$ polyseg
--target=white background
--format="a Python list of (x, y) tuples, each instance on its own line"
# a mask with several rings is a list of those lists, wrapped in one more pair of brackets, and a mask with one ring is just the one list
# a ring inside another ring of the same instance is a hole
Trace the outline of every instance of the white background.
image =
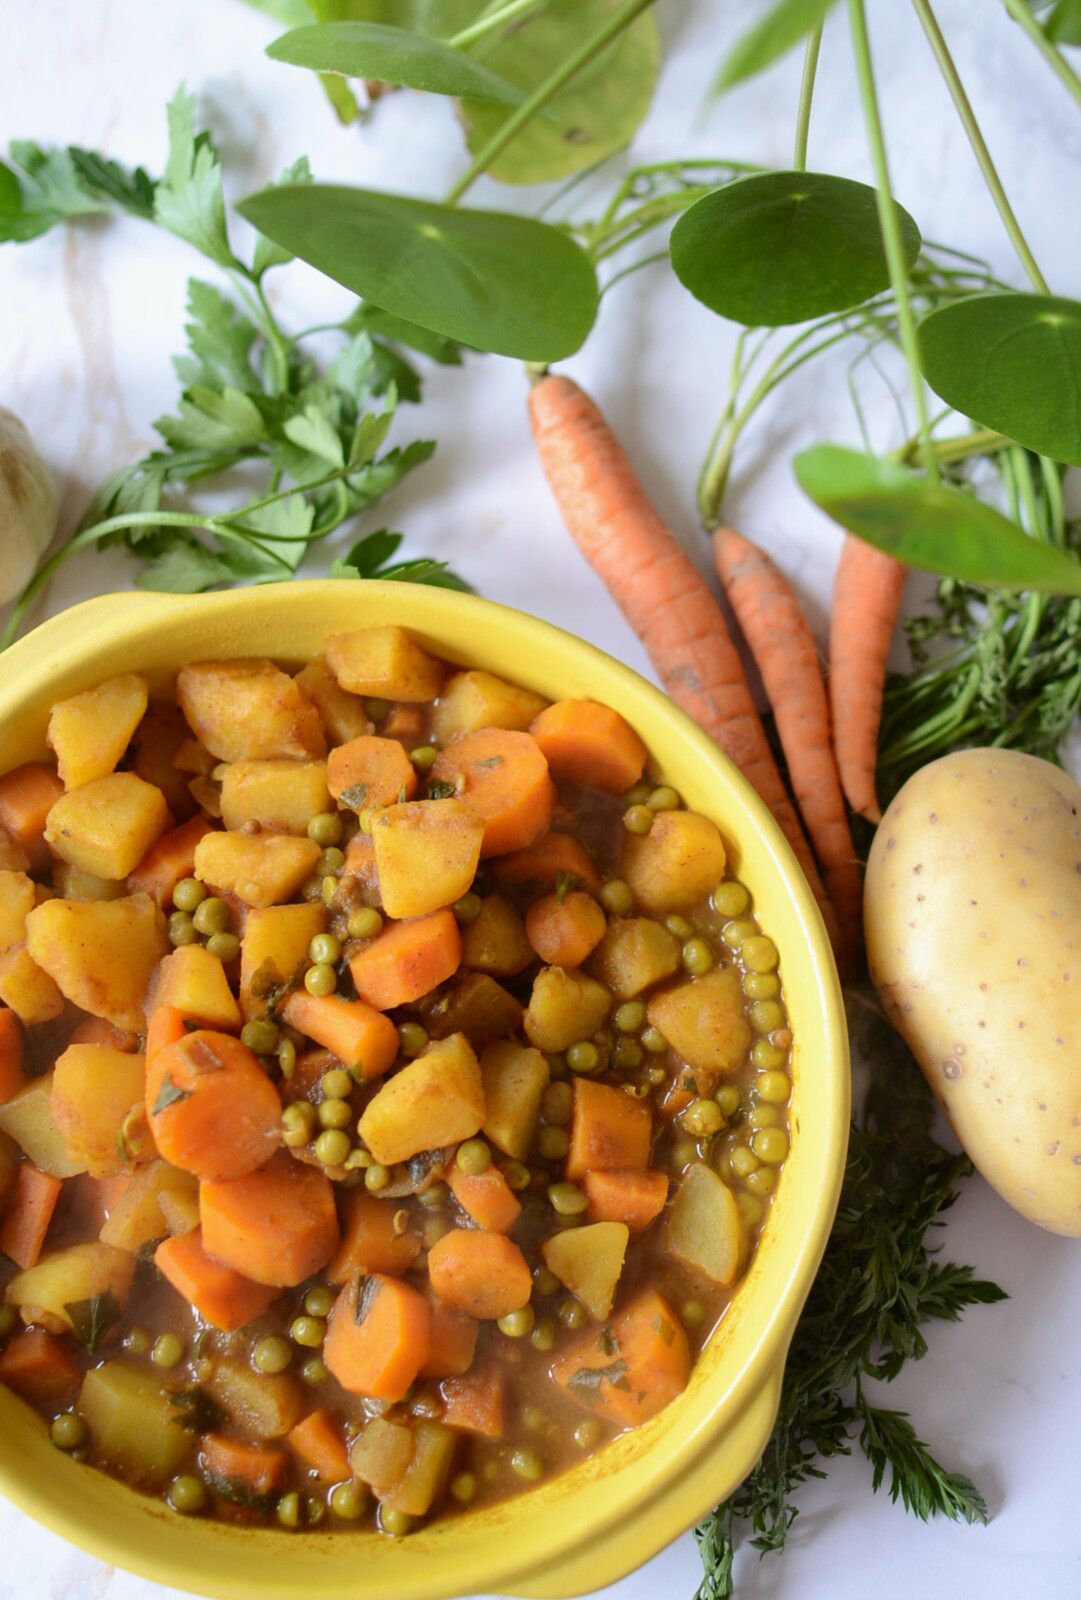
[[(1047, 1600), (1081, 1594), (1078, 1434), (1081, 1417), (1081, 1248), (1024, 1224), (976, 1179), (948, 1221), (945, 1250), (1005, 1285), (1007, 1305), (971, 1311), (963, 1325), (931, 1329), (931, 1354), (895, 1383), (888, 1402), (909, 1409), (942, 1458), (979, 1481), (994, 1515), (988, 1529), (919, 1524), (871, 1492), (864, 1462), (843, 1462), (805, 1492), (790, 1549), (782, 1558), (739, 1558), (739, 1596), (844, 1600), (1032, 1594)], [(160, 171), (164, 150), (163, 103), (181, 78), (198, 91), (228, 159), (234, 195), (249, 191), (305, 150), (319, 176), (438, 194), (461, 167), (461, 148), (448, 106), (402, 94), (382, 104), (370, 124), (343, 132), (309, 77), (261, 58), (275, 26), (235, 0), (0, 0), (0, 136), (83, 143)], [(0, 401), (22, 414), (64, 483), (66, 515), (78, 514), (90, 486), (151, 442), (150, 422), (176, 398), (168, 357), (179, 345), (185, 273), (202, 270), (186, 247), (136, 222), (88, 226), (0, 252)], [(395, 439), (424, 434), (440, 441), (437, 459), (374, 515), (406, 531), (411, 548), (453, 560), (485, 594), (549, 617), (646, 670), (640, 647), (558, 523), (529, 444), (521, 369), (490, 358), (430, 376), (422, 410), (403, 409)], [(693, 477), (723, 394), (733, 331), (701, 311), (658, 269), (615, 292), (585, 353), (567, 368), (590, 386), (629, 445), (650, 491), (695, 554), (704, 554), (693, 513)], [(993, 0), (941, 0), (939, 11), (1036, 255), (1055, 289), (1078, 294), (1078, 120), (1076, 109)], [(899, 198), (915, 213), (926, 235), (979, 253), (1010, 278), (1016, 270), (908, 6), (881, 0), (870, 8)], [(661, 93), (634, 149), (641, 161), (697, 152), (787, 164), (799, 69), (792, 60), (700, 116), (704, 88), (724, 44), (760, 1), (659, 5), (668, 53)], [(821, 624), (832, 579), (838, 537), (790, 487), (787, 460), (798, 443), (817, 437), (855, 438), (841, 363), (820, 366), (791, 386), (748, 441), (729, 502), (730, 515), (786, 565)], [(0, 1600), (155, 1600), (167, 1591), (97, 1564), (0, 1503)], [(811, 165), (866, 177), (866, 159), (841, 15), (828, 27), (811, 141)], [(612, 1600), (691, 1600), (700, 1569), (689, 1535), (608, 1593)], [(50, 610), (127, 583), (131, 569), (120, 555), (89, 555), (72, 565), (48, 598)], [(300, 326), (339, 297), (306, 268), (295, 268), (280, 291), (284, 318)], [(897, 442), (887, 403), (878, 408), (880, 445)]]

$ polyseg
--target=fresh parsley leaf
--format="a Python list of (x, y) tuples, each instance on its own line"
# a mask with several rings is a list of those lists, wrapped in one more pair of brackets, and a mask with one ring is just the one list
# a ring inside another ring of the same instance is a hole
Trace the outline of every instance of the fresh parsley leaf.
[(343, 789), (338, 796), (339, 802), (344, 804), (347, 808), (359, 812), (364, 806), (369, 790), (369, 784), (362, 782), (358, 782)]
[(87, 192), (110, 200), (127, 212), (147, 220), (153, 219), (156, 184), (142, 167), (127, 169), (116, 161), (79, 147), (69, 146), (67, 152), (76, 175)]
[[(259, 280), (269, 268), (288, 263), (293, 259), (292, 254), (262, 234), (257, 233), (253, 255), (252, 276)], [(302, 157), (286, 167), (279, 178), (267, 187), (273, 187), (312, 182), (312, 175), (308, 158)]]
[(13, 167), (3, 167), (5, 175), (0, 193), (0, 239), (23, 243), (42, 235), (61, 222), (102, 212), (108, 209), (107, 200), (82, 185), (68, 150), (59, 148), (46, 148), (30, 141), (13, 141), (8, 149)]
[(390, 559), (401, 543), (402, 536), (382, 529), (360, 540), (344, 560), (335, 561), (330, 570), (329, 577), (348, 579), (386, 579), (440, 587), (471, 593), (472, 587), (445, 563), (425, 558), (395, 563)]
[(250, 396), (233, 387), (218, 389), (199, 384), (187, 391), (179, 403), (178, 415), (160, 417), (153, 425), (173, 450), (241, 451), (266, 439), (266, 427), (262, 413)]
[(172, 1420), (185, 1430), (197, 1434), (201, 1434), (214, 1431), (221, 1427), (226, 1420), (226, 1415), (222, 1408), (204, 1388), (193, 1384), (170, 1392), (170, 1399), (175, 1409)]
[(213, 285), (197, 279), (190, 279), (188, 283), (186, 334), (190, 353), (173, 358), (173, 366), (185, 389), (198, 387), (229, 388), (250, 393), (258, 390), (259, 383), (251, 364), (251, 353), (259, 333), (255, 324), (241, 312), (231, 298)]
[(452, 339), (361, 300), (343, 326), (350, 331), (365, 331), (379, 335), (397, 345), (404, 345), (442, 365), (462, 365), (462, 346)]
[(588, 1396), (597, 1394), (602, 1383), (607, 1383), (614, 1389), (630, 1392), (631, 1385), (627, 1377), (628, 1365), (624, 1358), (619, 1358), (602, 1367), (584, 1367), (575, 1372), (567, 1381), (567, 1387), (580, 1395)]
[(223, 192), (221, 163), (208, 132), (195, 132), (195, 99), (181, 87), (168, 104), (169, 152), (164, 176), (155, 191), (155, 218), (162, 226), (185, 240), (207, 257), (230, 270), (238, 265), (229, 243)]
[(96, 1353), (107, 1334), (120, 1318), (120, 1306), (114, 1294), (109, 1290), (85, 1300), (66, 1304), (64, 1309), (71, 1321), (74, 1334), (81, 1344), (92, 1354)]
[(310, 404), (303, 412), (287, 419), (282, 427), (286, 437), (300, 448), (332, 467), (345, 467), (345, 457), (341, 439), (324, 411)]

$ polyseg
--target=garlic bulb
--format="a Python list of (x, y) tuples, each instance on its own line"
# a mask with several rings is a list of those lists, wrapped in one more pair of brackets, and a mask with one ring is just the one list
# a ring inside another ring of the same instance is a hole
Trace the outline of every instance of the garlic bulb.
[(17, 416), (0, 405), (0, 604), (15, 599), (33, 574), (56, 532), (58, 510), (58, 493), (53, 477), (36, 450), (25, 426)]

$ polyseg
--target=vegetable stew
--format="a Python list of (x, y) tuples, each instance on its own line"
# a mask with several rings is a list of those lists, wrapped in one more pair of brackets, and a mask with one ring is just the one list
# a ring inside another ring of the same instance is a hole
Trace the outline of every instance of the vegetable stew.
[(423, 1519), (506, 1497), (564, 1469), (673, 1400), (746, 1270), (786, 1154), (791, 1042), (774, 944), (760, 929), (715, 825), (646, 773), (647, 749), (620, 714), (589, 700), (547, 701), (488, 673), (450, 668), (396, 626), (336, 635), (296, 676), (265, 660), (201, 661), (180, 670), (173, 703), (149, 705), (146, 680), (128, 673), (54, 706), (47, 735), (56, 766), (32, 762), (0, 779), (0, 1379), (44, 1416), (58, 1449), (164, 1498), (175, 1512), (304, 1528), (371, 1524), (396, 1537)]

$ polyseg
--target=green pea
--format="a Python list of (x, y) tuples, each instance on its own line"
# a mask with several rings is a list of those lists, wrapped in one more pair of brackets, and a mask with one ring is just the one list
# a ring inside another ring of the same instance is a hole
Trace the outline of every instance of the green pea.
[(365, 1188), (370, 1192), (378, 1193), (389, 1185), (391, 1177), (389, 1169), (380, 1163), (374, 1163), (365, 1170)]
[(702, 1302), (697, 1300), (688, 1300), (681, 1306), (681, 1317), (686, 1326), (693, 1328), (701, 1325), (706, 1317), (706, 1309)]
[(450, 1490), (452, 1497), (461, 1503), (467, 1503), (474, 1498), (477, 1490), (477, 1481), (473, 1473), (463, 1472), (456, 1475), (451, 1481)]
[(744, 942), (756, 934), (755, 924), (751, 920), (735, 919), (724, 924), (721, 930), (721, 936), (725, 944), (733, 950), (740, 948)]
[(419, 1193), (417, 1197), (421, 1205), (427, 1208), (435, 1208), (441, 1206), (447, 1201), (449, 1194), (448, 1186), (441, 1181), (437, 1181)]
[(753, 1103), (748, 1113), (747, 1120), (750, 1126), (754, 1129), (780, 1126), (784, 1121), (782, 1109), (776, 1105), (762, 1102)]
[(174, 907), (180, 912), (193, 913), (206, 897), (206, 890), (203, 884), (197, 878), (187, 877), (180, 880), (175, 887), (172, 898)]
[(436, 747), (430, 744), (417, 747), (410, 753), (410, 759), (413, 765), (422, 773), (430, 770), (438, 758), (439, 753)]
[(567, 1296), (559, 1306), (558, 1315), (560, 1322), (567, 1328), (573, 1331), (584, 1327), (589, 1319), (584, 1305), (572, 1296)]
[(502, 1164), (503, 1176), (512, 1190), (519, 1191), (529, 1187), (532, 1176), (529, 1167), (520, 1161), (513, 1159), (509, 1159)]
[(664, 925), (673, 936), (682, 941), (690, 938), (694, 932), (693, 924), (681, 915), (670, 915), (664, 919)]
[(332, 874), (328, 874), (322, 877), (320, 885), (320, 899), (327, 908), (333, 907), (337, 899), (339, 887), (338, 878)]
[(528, 1481), (538, 1481), (544, 1474), (544, 1464), (537, 1452), (527, 1447), (518, 1447), (511, 1452), (510, 1463), (513, 1472), (520, 1477)]
[(300, 1374), (304, 1382), (312, 1386), (317, 1386), (329, 1380), (329, 1370), (321, 1357), (311, 1357), (304, 1362), (300, 1369)]
[(437, 1214), (433, 1214), (424, 1219), (422, 1227), (422, 1236), (425, 1248), (431, 1250), (451, 1229), (451, 1224), (445, 1216)]
[(780, 980), (776, 973), (745, 972), (742, 981), (743, 992), (754, 1001), (774, 998), (780, 994)]
[(416, 1058), (425, 1049), (429, 1041), (429, 1036), (426, 1029), (419, 1022), (408, 1021), (402, 1023), (399, 1027), (399, 1044), (402, 1054), (409, 1058)]
[(739, 918), (745, 913), (750, 903), (750, 896), (745, 886), (736, 881), (729, 881), (720, 884), (715, 888), (711, 897), (711, 904), (717, 914), (727, 919)]
[(19, 1322), (18, 1314), (12, 1306), (0, 1305), (0, 1340), (8, 1338), (17, 1327)]
[(757, 1033), (765, 1035), (780, 1027), (784, 1020), (784, 1009), (774, 1000), (763, 1000), (754, 1003), (750, 1009), (750, 1018), (752, 1026)]
[(743, 1177), (743, 1181), (747, 1188), (755, 1195), (761, 1197), (768, 1196), (772, 1191), (776, 1182), (777, 1169), (770, 1165), (762, 1165)]
[(569, 1148), (569, 1135), (564, 1127), (546, 1126), (540, 1130), (537, 1139), (537, 1152), (544, 1161), (561, 1161), (566, 1155)]
[(547, 1191), (549, 1203), (559, 1216), (576, 1216), (584, 1212), (588, 1205), (587, 1196), (574, 1184), (564, 1180), (550, 1185)]
[(564, 1054), (550, 1052), (545, 1054), (545, 1058), (549, 1067), (550, 1076), (551, 1080), (556, 1081), (566, 1079), (568, 1075), (568, 1069)]
[(331, 846), (324, 850), (315, 870), (322, 875), (336, 875), (341, 872), (345, 864), (345, 856), (343, 851), (336, 846)]
[(369, 696), (365, 698), (365, 711), (371, 722), (380, 723), (386, 720), (392, 708), (390, 701), (381, 697)]
[(678, 1171), (682, 1171), (698, 1159), (698, 1153), (695, 1141), (691, 1138), (684, 1138), (676, 1140), (671, 1149), (670, 1156), (673, 1167)]
[(317, 1108), (317, 1114), (320, 1125), (325, 1129), (336, 1130), (343, 1130), (349, 1126), (353, 1119), (352, 1109), (348, 1101), (336, 1098), (330, 1098), (321, 1102)]
[(574, 1044), (567, 1050), (566, 1055), (567, 1064), (574, 1073), (588, 1074), (596, 1071), (600, 1064), (600, 1053), (596, 1045), (591, 1041), (581, 1041)]
[(602, 1431), (601, 1425), (596, 1419), (590, 1418), (578, 1423), (574, 1431), (574, 1441), (582, 1450), (592, 1450), (599, 1441)]
[(533, 1277), (534, 1286), (536, 1293), (542, 1296), (549, 1296), (558, 1292), (561, 1286), (560, 1281), (546, 1265), (541, 1264), (534, 1270)]
[(308, 968), (304, 980), (305, 990), (314, 997), (322, 997), (332, 994), (337, 988), (337, 974), (334, 967), (327, 963), (319, 963)]
[(196, 1515), (205, 1509), (207, 1502), (207, 1491), (203, 1482), (197, 1475), (185, 1474), (175, 1478), (166, 1491), (166, 1501), (173, 1511), (182, 1515)]
[(463, 1142), (457, 1149), (456, 1164), (466, 1175), (475, 1176), (487, 1171), (491, 1163), (491, 1154), (489, 1146), (483, 1139), (473, 1138)]
[(356, 1521), (363, 1515), (370, 1501), (370, 1492), (367, 1486), (354, 1479), (349, 1481), (337, 1484), (331, 1492), (329, 1499), (330, 1511), (341, 1520)]
[(352, 1148), (350, 1138), (342, 1129), (327, 1129), (315, 1139), (315, 1155), (324, 1166), (340, 1166), (344, 1164)]
[(285, 1495), (278, 1501), (276, 1509), (277, 1520), (281, 1526), (290, 1529), (296, 1529), (300, 1527), (302, 1510), (300, 1496), (295, 1491)]
[(241, 1042), (256, 1055), (263, 1056), (275, 1055), (281, 1042), (280, 1030), (270, 1018), (258, 1018), (245, 1023), (241, 1033)]
[(326, 1285), (316, 1285), (307, 1291), (303, 1302), (305, 1311), (311, 1316), (317, 1318), (326, 1318), (332, 1310), (335, 1300), (333, 1292)]
[[(765, 1209), (762, 1200), (752, 1193), (740, 1191), (735, 1195), (738, 1208), (746, 1225), (751, 1228), (755, 1227), (762, 1219)], [(770, 1169), (759, 1169), (767, 1171)]]
[(616, 1029), (623, 1034), (638, 1034), (642, 1029), (646, 1020), (646, 1005), (641, 999), (625, 1001), (615, 1011), (613, 1019)]
[(766, 1103), (778, 1105), (783, 1104), (788, 1100), (791, 1090), (791, 1083), (787, 1073), (775, 1070), (769, 1070), (759, 1073), (755, 1083), (755, 1091), (759, 1098)]
[(219, 897), (210, 897), (203, 900), (194, 911), (193, 920), (196, 931), (204, 937), (227, 931), (231, 921), (230, 907), (226, 901)]
[[(132, 1354), (138, 1356), (144, 1356), (148, 1354), (153, 1342), (150, 1332), (144, 1327), (138, 1324), (130, 1329), (123, 1339), (123, 1347)], [(0, 1310), (0, 1327), (2, 1327), (3, 1314)]]
[(570, 1121), (573, 1108), (573, 1089), (569, 1082), (558, 1081), (549, 1084), (544, 1093), (541, 1109), (542, 1116), (549, 1125), (559, 1127), (565, 1126)]
[(60, 1414), (51, 1424), (50, 1435), (52, 1442), (56, 1448), (64, 1452), (75, 1451), (85, 1444), (87, 1437), (87, 1427), (81, 1416), (73, 1412)]
[(554, 1347), (556, 1336), (555, 1324), (551, 1318), (544, 1318), (535, 1324), (530, 1334), (530, 1342), (533, 1348), (543, 1353), (551, 1351)]
[(617, 1067), (626, 1070), (632, 1070), (640, 1066), (643, 1060), (644, 1054), (642, 1046), (637, 1039), (627, 1036), (618, 1039), (615, 1043), (612, 1054), (612, 1060)]
[(698, 1139), (708, 1138), (719, 1132), (724, 1123), (724, 1115), (714, 1099), (699, 1098), (693, 1101), (683, 1114), (682, 1121), (688, 1132)]
[(354, 1085), (353, 1080), (349, 1073), (342, 1068), (334, 1068), (323, 1075), (320, 1086), (323, 1094), (328, 1098), (344, 1099), (349, 1095)]
[(535, 1405), (527, 1404), (521, 1409), (521, 1421), (526, 1428), (535, 1432), (542, 1430), (546, 1424), (545, 1414), (541, 1408)]
[(646, 1069), (645, 1076), (647, 1083), (653, 1088), (659, 1087), (665, 1083), (667, 1079), (667, 1074), (664, 1068), (658, 1065), (654, 1065)]
[(369, 907), (361, 907), (350, 913), (347, 924), (347, 931), (350, 938), (361, 940), (373, 939), (382, 931), (383, 919), (379, 911)]
[(471, 891), (455, 902), (452, 909), (455, 917), (459, 924), (468, 925), (474, 922), (480, 913), (482, 906), (481, 896)]
[(626, 916), (630, 914), (634, 906), (633, 894), (628, 884), (623, 879), (609, 879), (602, 886), (599, 893), (600, 901), (605, 910), (613, 915)]
[(783, 1065), (786, 1059), (786, 1052), (773, 1045), (768, 1039), (758, 1038), (751, 1049), (751, 1059), (754, 1066), (760, 1071), (769, 1071), (778, 1069)]
[(150, 1353), (150, 1359), (155, 1365), (167, 1369), (175, 1368), (184, 1359), (184, 1344), (176, 1334), (166, 1332), (160, 1335), (155, 1342)]
[(226, 965), (236, 960), (240, 952), (240, 941), (237, 935), (230, 932), (224, 932), (211, 935), (206, 944), (206, 948), (209, 953)]
[(694, 937), (684, 942), (681, 953), (684, 969), (692, 976), (703, 976), (714, 967), (714, 957), (708, 941), (701, 937)]
[(637, 804), (629, 807), (623, 816), (623, 826), (631, 835), (644, 836), (649, 833), (653, 823), (654, 813), (644, 804)]
[(743, 964), (749, 971), (768, 972), (777, 968), (779, 957), (776, 945), (767, 937), (759, 934), (745, 940), (742, 944), (740, 952)]
[(339, 845), (343, 834), (343, 820), (337, 813), (331, 812), (318, 813), (311, 818), (307, 826), (307, 837), (324, 849)]
[(497, 1326), (504, 1335), (515, 1339), (524, 1337), (532, 1331), (535, 1319), (532, 1304), (528, 1303), (524, 1306), (497, 1319)]
[(681, 805), (681, 798), (675, 789), (666, 785), (662, 785), (653, 790), (645, 804), (653, 811), (668, 811), (678, 809)]
[(279, 1045), (277, 1054), (280, 1070), (284, 1079), (290, 1080), (295, 1070), (297, 1055), (296, 1046), (292, 1039), (284, 1036)]
[(644, 778), (622, 795), (623, 805), (628, 806), (639, 804), (645, 804), (653, 790), (654, 785), (648, 779)]
[(659, 1054), (668, 1050), (668, 1041), (660, 1031), (655, 1026), (649, 1026), (641, 1033), (641, 1044), (646, 1051), (653, 1054)]
[(734, 1116), (739, 1109), (741, 1098), (739, 1088), (733, 1084), (723, 1084), (716, 1092), (714, 1097), (722, 1113), (726, 1119)]
[(198, 936), (192, 916), (185, 912), (177, 911), (171, 914), (168, 921), (168, 937), (171, 944), (178, 948), (196, 943)]
[(410, 1515), (395, 1508), (381, 1505), (379, 1515), (380, 1527), (387, 1535), (396, 1538), (405, 1537), (410, 1533), (414, 1524), (414, 1519)]
[(756, 1170), (760, 1164), (759, 1159), (748, 1145), (739, 1145), (732, 1150), (729, 1157), (729, 1162), (732, 1172), (738, 1177), (745, 1178)]
[(276, 1375), (286, 1371), (293, 1359), (292, 1347), (286, 1339), (277, 1335), (268, 1335), (257, 1340), (252, 1349), (251, 1363), (258, 1372), (269, 1375)]
[(341, 942), (332, 934), (323, 933), (315, 935), (309, 945), (309, 959), (317, 965), (327, 964), (333, 966), (340, 960), (342, 952)]
[(755, 1155), (765, 1164), (775, 1166), (783, 1163), (789, 1153), (789, 1139), (783, 1128), (777, 1127), (766, 1127), (755, 1133), (751, 1141), (751, 1147)]
[(325, 1318), (305, 1315), (295, 1319), (290, 1328), (290, 1336), (295, 1344), (308, 1349), (318, 1349), (323, 1346), (327, 1330)]
[(317, 1119), (315, 1109), (308, 1101), (298, 1101), (286, 1106), (283, 1111), (281, 1121), (283, 1141), (289, 1148), (299, 1148), (310, 1142), (313, 1136)]

